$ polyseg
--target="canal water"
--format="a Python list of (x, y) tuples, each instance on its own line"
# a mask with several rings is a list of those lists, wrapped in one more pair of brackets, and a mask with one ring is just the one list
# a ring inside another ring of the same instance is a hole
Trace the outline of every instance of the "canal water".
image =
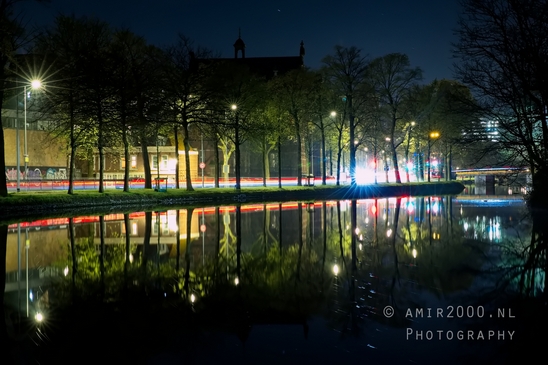
[(56, 218), (9, 224), (6, 245), (4, 307), (6, 327), (11, 342), (9, 351), (0, 356), (18, 363), (33, 364), (93, 362), (140, 364), (214, 364), (218, 363), (267, 364), (339, 363), (346, 361), (371, 364), (435, 364), (516, 363), (546, 346), (546, 245), (535, 244), (532, 221), (522, 198), (482, 199), (462, 195), (455, 197), (416, 197), (306, 203), (295, 202), (196, 208), (68, 218)]

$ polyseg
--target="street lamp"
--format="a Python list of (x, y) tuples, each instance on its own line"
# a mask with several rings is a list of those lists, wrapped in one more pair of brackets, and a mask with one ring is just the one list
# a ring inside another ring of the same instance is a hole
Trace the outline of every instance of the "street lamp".
[[(332, 148), (330, 143), (330, 152), (329, 150), (330, 155), (329, 159), (330, 163), (330, 176), (333, 176), (333, 171), (332, 154)], [(335, 111), (331, 111), (330, 115), (333, 119), (334, 122), (337, 114)]]
[[(389, 160), (388, 154), (389, 152), (385, 153), (387, 154), (384, 154), (384, 164), (385, 177), (387, 184), (389, 181), (389, 171), (388, 158)], [(387, 143), (388, 144), (389, 144), (391, 140), (390, 137), (386, 137), (385, 140)], [(389, 145), (388, 147), (390, 147)], [(383, 152), (384, 153), (384, 150)]]
[[(27, 99), (29, 96), (27, 92), (27, 86), (25, 83), (24, 88), (24, 169), (25, 175), (28, 181), (28, 163), (29, 161), (27, 145)], [(16, 131), (17, 149), (17, 156), (16, 160), (17, 168), (17, 192), (20, 192), (20, 153), (19, 130), (19, 119), (17, 114), (17, 127)], [(41, 88), (42, 85), (40, 80), (34, 80), (30, 81), (30, 88), (34, 90)], [(17, 110), (18, 113), (18, 107)]]
[(428, 178), (427, 176), (427, 181), (430, 182), (431, 164), (431, 155), (430, 157), (432, 141), (434, 139), (440, 138), (438, 137), (440, 136), (439, 132), (431, 132), (428, 137), (428, 167), (427, 172)]
[(235, 169), (236, 181), (235, 188), (239, 191), (241, 187), (240, 180), (240, 152), (239, 143), (240, 145), (239, 136), (239, 122), (238, 118), (237, 105), (232, 103), (231, 108), (234, 113), (235, 121), (235, 160), (236, 158), (235, 165)]

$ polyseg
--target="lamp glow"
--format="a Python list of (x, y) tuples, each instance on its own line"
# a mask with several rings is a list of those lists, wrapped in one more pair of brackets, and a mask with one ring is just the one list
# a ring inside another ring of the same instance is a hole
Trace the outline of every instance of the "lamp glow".
[(43, 313), (37, 312), (39, 313), (36, 313), (34, 317), (37, 322), (42, 322), (44, 318), (42, 314)]

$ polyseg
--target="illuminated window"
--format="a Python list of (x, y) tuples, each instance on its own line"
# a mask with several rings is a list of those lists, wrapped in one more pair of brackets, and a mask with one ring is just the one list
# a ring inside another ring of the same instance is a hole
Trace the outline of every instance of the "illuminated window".
[(152, 155), (152, 164), (151, 162), (152, 167), (151, 167), (153, 170), (157, 170), (158, 168), (158, 156), (154, 155)]
[[(136, 169), (137, 165), (137, 157), (136, 155), (132, 155), (130, 156), (131, 166), (130, 164), (131, 169)], [(120, 163), (121, 169), (125, 169), (126, 165), (125, 157), (121, 156), (123, 157), (120, 157)]]
[(168, 156), (166, 155), (162, 155), (161, 158), (161, 169), (163, 170), (167, 170), (168, 168)]

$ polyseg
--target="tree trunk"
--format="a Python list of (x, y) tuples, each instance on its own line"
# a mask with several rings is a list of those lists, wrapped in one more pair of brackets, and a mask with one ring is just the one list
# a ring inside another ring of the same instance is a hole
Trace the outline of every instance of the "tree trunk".
[(214, 148), (215, 167), (215, 188), (219, 188), (220, 172), (220, 160), (218, 144), (219, 144), (218, 136), (216, 134), (215, 137), (214, 143), (215, 149)]
[(147, 140), (144, 134), (144, 132), (141, 132), (141, 147), (145, 177), (145, 183), (144, 188), (147, 189), (152, 189), (152, 181), (151, 170), (148, 151)]
[(302, 146), (301, 135), (298, 127), (298, 123), (296, 124), (297, 128), (296, 136), (297, 138), (297, 151), (298, 155), (297, 168), (297, 184), (298, 186), (302, 186)]
[[(185, 153), (185, 165), (186, 187), (187, 191), (194, 191), (192, 184), (191, 176), (190, 161), (190, 149), (188, 123), (185, 119), (183, 122), (183, 134)], [(186, 117), (183, 118), (186, 119)]]
[(349, 114), (349, 121), (350, 153), (350, 161), (349, 172), (351, 176), (351, 184), (352, 186), (356, 185), (356, 151), (354, 142), (355, 140), (355, 118), (353, 108), (353, 100), (352, 95), (348, 95), (347, 98), (348, 102)]
[[(6, 169), (5, 160), (5, 145), (3, 128), (0, 122), (0, 187), (0, 197), (8, 197), (7, 182), (7, 177), (5, 173)], [(6, 55), (0, 50), (0, 80), (5, 81), (5, 76), (6, 66), (8, 62)], [(0, 114), (2, 110), (2, 102), (4, 99), (4, 85), (3, 82), (0, 86)], [(3, 316), (0, 320), (3, 321)]]
[(71, 195), (74, 193), (74, 160), (76, 153), (76, 143), (74, 135), (74, 124), (72, 114), (71, 116), (71, 120), (70, 125), (71, 123), (70, 136), (70, 158), (69, 175), (68, 194)]
[(326, 185), (326, 158), (325, 139), (325, 130), (323, 127), (323, 122), (321, 122), (322, 124), (321, 134), (322, 162), (322, 185)]
[(240, 152), (239, 126), (238, 113), (236, 111), (235, 122), (235, 172), (236, 182), (235, 187), (238, 191), (241, 187), (240, 182), (241, 177)]
[(103, 138), (103, 122), (101, 112), (99, 108), (98, 119), (98, 142), (99, 164), (99, 193), (104, 193), (104, 168), (105, 170), (104, 161), (104, 146), (103, 148), (104, 143)]
[[(123, 191), (125, 192), (129, 192), (129, 178), (130, 166), (131, 162), (130, 160), (129, 145), (126, 128), (124, 126), (124, 129), (122, 133), (124, 149), (125, 166), (124, 169), (124, 186)], [(122, 124), (125, 126), (125, 123)]]
[(394, 171), (396, 182), (397, 183), (401, 183), (401, 177), (399, 169), (399, 167), (397, 159), (397, 155), (395, 146), (391, 142), (392, 156), (392, 160), (394, 167)]
[(278, 166), (278, 186), (280, 190), (282, 187), (282, 182), (281, 177), (282, 172), (281, 161), (281, 138), (282, 137), (278, 136), (277, 141), (277, 150)]
[(262, 144), (262, 148), (263, 174), (263, 187), (266, 187), (267, 185), (267, 172), (268, 158), (267, 153), (266, 142), (264, 138), (263, 139)]
[(178, 128), (176, 124), (174, 127), (174, 135), (175, 155), (176, 162), (175, 165), (175, 188), (178, 189), (180, 188), (179, 173), (179, 151), (178, 132)]
[[(4, 135), (3, 128), (0, 128), (0, 167), (2, 171), (6, 171), (5, 160), (5, 150)], [(7, 197), (8, 195), (7, 184), (7, 178), (6, 173), (0, 173), (0, 197)], [(0, 93), (0, 97), (2, 97), (3, 93)]]

